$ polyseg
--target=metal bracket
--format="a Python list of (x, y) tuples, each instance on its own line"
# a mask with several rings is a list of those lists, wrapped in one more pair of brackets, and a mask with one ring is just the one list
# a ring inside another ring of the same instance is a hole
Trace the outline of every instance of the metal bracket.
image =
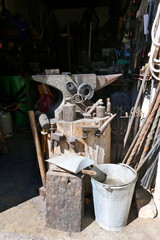
[(89, 132), (91, 131), (95, 132), (98, 131), (98, 127), (94, 126), (90, 126), (84, 125), (86, 126), (82, 126), (82, 130), (83, 134), (82, 137), (83, 139), (87, 138)]
[(56, 132), (55, 133), (51, 133), (51, 140), (54, 141), (54, 147), (56, 147), (60, 144), (58, 143), (66, 136), (62, 133)]

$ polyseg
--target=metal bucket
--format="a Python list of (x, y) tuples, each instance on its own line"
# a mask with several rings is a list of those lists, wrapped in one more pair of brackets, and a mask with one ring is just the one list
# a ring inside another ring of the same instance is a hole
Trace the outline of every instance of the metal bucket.
[(94, 208), (96, 221), (101, 228), (112, 231), (116, 231), (120, 230), (126, 226), (130, 209), (136, 181), (137, 181), (137, 172), (126, 164), (100, 164), (96, 166), (107, 174), (107, 179), (105, 183), (101, 183), (92, 178), (91, 178), (93, 197)]

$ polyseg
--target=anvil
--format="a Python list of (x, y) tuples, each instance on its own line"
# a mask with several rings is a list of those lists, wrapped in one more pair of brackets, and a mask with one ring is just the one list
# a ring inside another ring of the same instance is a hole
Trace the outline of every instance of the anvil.
[(66, 99), (70, 99), (75, 103), (77, 107), (83, 111), (87, 105), (87, 103), (93, 96), (95, 91), (99, 90), (103, 88), (113, 82), (123, 74), (102, 75), (90, 74), (59, 74), (57, 75), (33, 75), (32, 78), (34, 80), (41, 83), (46, 84), (60, 91), (61, 95), (61, 100), (57, 105), (56, 103), (55, 116), (59, 121), (60, 119), (60, 112), (61, 112)]

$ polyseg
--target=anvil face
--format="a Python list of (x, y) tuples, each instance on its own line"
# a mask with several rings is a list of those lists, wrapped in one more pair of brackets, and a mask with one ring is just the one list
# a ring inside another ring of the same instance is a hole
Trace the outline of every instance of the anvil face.
[[(84, 107), (85, 103), (86, 100), (90, 100), (94, 93), (94, 91), (96, 91), (103, 88), (113, 82), (123, 74), (102, 75), (98, 76), (94, 74), (83, 74), (63, 75), (59, 74), (57, 75), (36, 75), (32, 76), (33, 80), (53, 87), (61, 92), (63, 97), (62, 96), (62, 101), (61, 103), (56, 110), (57, 111), (61, 111), (59, 110), (63, 107), (66, 98), (71, 98), (76, 105), (78, 104), (81, 109), (80, 103), (84, 103), (83, 104)], [(84, 110), (82, 107), (82, 111)]]

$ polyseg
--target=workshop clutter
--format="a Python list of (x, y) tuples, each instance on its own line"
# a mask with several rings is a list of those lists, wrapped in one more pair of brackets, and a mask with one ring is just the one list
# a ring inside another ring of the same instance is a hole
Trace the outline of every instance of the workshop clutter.
[[(51, 88), (55, 88), (60, 94), (60, 98), (56, 103), (52, 103), (45, 99), (40, 102), (46, 104), (44, 108), (38, 108), (35, 114), (29, 111), (31, 125), (35, 143), (43, 186), (46, 192), (46, 205), (47, 211), (46, 218), (47, 226), (66, 231), (81, 231), (84, 211), (84, 198), (92, 193), (96, 220), (100, 227), (113, 231), (118, 230), (127, 225), (128, 218), (132, 200), (136, 201), (137, 206), (137, 192), (144, 188), (151, 196), (154, 191), (156, 179), (160, 145), (159, 120), (160, 115), (159, 108), (160, 103), (159, 62), (159, 24), (160, 8), (158, 8), (153, 25), (152, 34), (152, 42), (150, 50), (150, 56), (145, 59), (145, 64), (139, 70), (140, 62), (139, 56), (135, 57), (135, 61), (139, 62), (139, 65), (131, 59), (132, 43), (134, 47), (134, 24), (133, 17), (137, 18), (133, 8), (136, 1), (131, 1), (131, 5), (130, 18), (125, 21), (126, 32), (122, 41), (124, 49), (126, 64), (130, 63), (128, 69), (127, 78), (124, 72), (119, 74), (110, 72), (110, 74), (81, 73), (73, 74), (71, 72), (63, 74), (44, 74), (31, 76), (34, 80), (43, 84), (48, 84)], [(111, 84), (115, 84), (120, 77), (125, 78), (123, 91), (104, 94), (102, 98), (94, 99), (97, 91), (102, 90), (106, 87), (109, 88)], [(116, 150), (112, 145), (111, 138), (114, 134), (116, 138)], [(134, 78), (134, 84), (130, 85), (131, 91), (125, 91), (129, 89), (129, 82), (126, 81), (130, 78)], [(42, 136), (42, 148), (39, 139), (37, 128), (40, 128)], [(111, 147), (116, 155), (116, 160), (111, 158)], [(145, 41), (147, 42), (149, 37), (145, 28)], [(103, 50), (103, 57), (112, 52)], [(51, 118), (49, 113), (51, 106), (54, 113)], [(122, 144), (120, 150), (118, 147), (120, 140)], [(91, 53), (89, 48), (88, 57), (90, 59)], [(133, 69), (138, 73), (133, 75)], [(110, 59), (105, 58), (108, 64)], [(43, 90), (42, 96), (46, 94)], [(46, 159), (48, 165), (44, 164)], [(51, 97), (50, 93), (46, 95)], [(153, 5), (150, 3), (149, 8)], [(142, 1), (142, 5), (146, 1)], [(38, 123), (36, 127), (36, 120)]]
[[(34, 75), (33, 79), (44, 84), (49, 81), (51, 86), (56, 88), (58, 91), (63, 93), (63, 97), (60, 103), (54, 112), (54, 117), (49, 119), (48, 112), (41, 112), (38, 108), (35, 112), (29, 111), (30, 120), (36, 148), (42, 182), (46, 192), (46, 205), (47, 209), (46, 222), (48, 227), (55, 228), (67, 231), (81, 231), (84, 214), (84, 199), (87, 194), (91, 194), (91, 187), (90, 178), (85, 175), (88, 175), (100, 182), (104, 182), (106, 178), (106, 174), (96, 167), (97, 164), (110, 162), (110, 150), (111, 146), (110, 135), (110, 123), (117, 115), (111, 113), (111, 103), (109, 97), (105, 101), (98, 99), (94, 104), (91, 100), (96, 90), (103, 87), (116, 80), (122, 74), (116, 74), (104, 76), (97, 76), (94, 74), (66, 74), (46, 75)], [(39, 139), (37, 128), (41, 128), (42, 140), (42, 148)], [(78, 163), (78, 171), (73, 167)], [(44, 161), (47, 159), (47, 167)], [(37, 120), (38, 125), (34, 124)], [(60, 195), (61, 201), (58, 200)], [(70, 219), (69, 223), (66, 219)]]

